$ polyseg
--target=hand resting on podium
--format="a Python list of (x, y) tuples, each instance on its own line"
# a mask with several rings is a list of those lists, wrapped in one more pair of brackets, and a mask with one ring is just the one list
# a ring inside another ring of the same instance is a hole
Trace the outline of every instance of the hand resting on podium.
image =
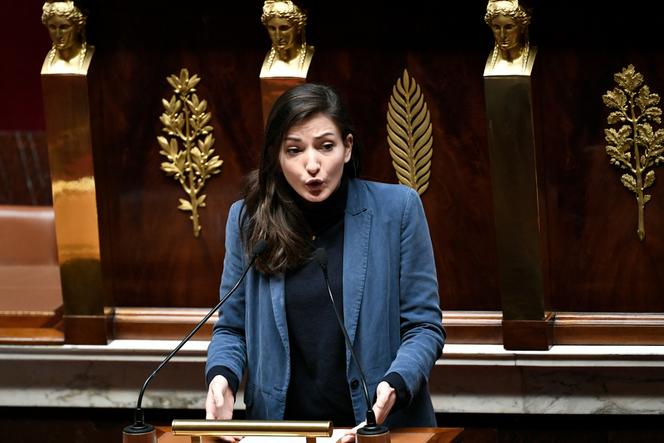
[[(233, 414), (234, 396), (226, 378), (220, 375), (216, 375), (212, 380), (210, 384), (206, 400), (206, 419), (215, 420), (231, 420)], [(373, 410), (376, 416), (377, 422), (381, 425), (394, 405), (396, 400), (396, 394), (395, 389), (386, 382), (382, 381), (377, 387), (376, 392), (376, 401), (373, 406)], [(354, 442), (357, 429), (362, 427), (367, 423), (363, 422), (350, 430), (340, 441), (340, 443), (349, 443)], [(240, 441), (241, 437), (220, 437), (220, 440), (233, 443)]]
[[(396, 401), (396, 390), (388, 383), (384, 381), (379, 383), (376, 389), (376, 401), (372, 408), (376, 417), (377, 424), (382, 424), (390, 412)], [(355, 437), (357, 430), (365, 425), (367, 421), (364, 421), (359, 424), (350, 430), (350, 432), (341, 439), (339, 443), (350, 443), (355, 441)]]
[[(210, 420), (232, 420), (234, 400), (234, 394), (230, 388), (227, 379), (221, 375), (217, 375), (212, 380), (210, 384), (206, 400), (206, 419)], [(220, 441), (232, 442), (232, 443), (240, 441), (242, 437), (219, 437)]]

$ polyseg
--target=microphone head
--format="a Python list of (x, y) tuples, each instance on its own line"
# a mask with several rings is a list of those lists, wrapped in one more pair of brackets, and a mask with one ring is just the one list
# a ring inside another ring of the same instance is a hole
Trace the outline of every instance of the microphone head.
[(324, 269), (328, 268), (327, 267), (327, 257), (326, 250), (322, 247), (318, 247), (314, 252), (314, 258), (319, 265), (320, 266)]
[(266, 240), (262, 239), (257, 242), (252, 252), (252, 257), (255, 258), (262, 254), (267, 248), (268, 244)]

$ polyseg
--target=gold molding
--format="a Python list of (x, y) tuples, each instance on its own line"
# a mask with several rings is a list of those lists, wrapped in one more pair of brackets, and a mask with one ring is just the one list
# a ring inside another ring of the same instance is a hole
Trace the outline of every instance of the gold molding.
[(393, 89), (388, 106), (387, 121), (388, 143), (393, 165), (400, 183), (412, 187), (421, 195), (426, 191), (429, 186), (433, 142), (432, 129), (429, 110), (419, 86), (405, 68), (402, 78), (398, 79)]
[(642, 242), (645, 237), (644, 216), (645, 204), (651, 199), (651, 195), (643, 192), (654, 184), (655, 178), (654, 167), (664, 162), (664, 129), (655, 130), (651, 124), (661, 124), (662, 110), (656, 106), (660, 100), (659, 94), (651, 93), (649, 86), (645, 85), (643, 75), (635, 71), (634, 65), (630, 65), (619, 73), (614, 74), (614, 79), (618, 86), (601, 97), (605, 106), (613, 111), (607, 117), (608, 125), (616, 125), (619, 129), (611, 128), (605, 129), (606, 151), (610, 158), (610, 163), (626, 171), (621, 177), (622, 184), (636, 195), (638, 210), (638, 220), (637, 235)]
[[(194, 237), (198, 237), (201, 230), (198, 209), (206, 206), (206, 195), (200, 193), (208, 179), (213, 175), (219, 173), (223, 162), (217, 154), (213, 156), (214, 150), (212, 146), (215, 140), (211, 133), (213, 129), (209, 124), (212, 113), (206, 112), (207, 101), (198, 99), (195, 87), (201, 80), (196, 74), (190, 77), (187, 68), (182, 68), (179, 76), (171, 75), (166, 79), (175, 92), (169, 101), (161, 99), (165, 110), (159, 118), (168, 137), (158, 136), (157, 140), (161, 149), (159, 153), (168, 159), (159, 166), (167, 174), (179, 182), (189, 199), (180, 198), (178, 209), (192, 214), (188, 217), (192, 220)], [(178, 141), (182, 142), (181, 150)]]

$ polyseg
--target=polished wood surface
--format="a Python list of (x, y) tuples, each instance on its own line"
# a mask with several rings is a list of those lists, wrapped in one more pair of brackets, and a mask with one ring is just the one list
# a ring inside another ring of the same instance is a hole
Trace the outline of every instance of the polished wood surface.
[[(391, 443), (446, 443), (455, 441), (455, 438), (463, 432), (463, 428), (405, 428), (391, 431), (390, 435)], [(158, 427), (157, 431), (159, 443), (175, 443), (180, 442), (184, 443), (191, 442), (191, 438), (187, 436), (174, 436), (171, 432), (169, 427)], [(203, 442), (212, 442), (217, 440), (210, 438), (204, 438)]]

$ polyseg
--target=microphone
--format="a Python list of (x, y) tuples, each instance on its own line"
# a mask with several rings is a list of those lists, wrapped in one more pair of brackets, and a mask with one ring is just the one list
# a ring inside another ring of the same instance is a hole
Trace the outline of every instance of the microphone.
[(267, 242), (264, 240), (260, 240), (253, 249), (250, 260), (236, 283), (187, 335), (170, 353), (148, 377), (145, 381), (140, 391), (137, 402), (137, 406), (134, 415), (134, 424), (127, 426), (123, 429), (123, 443), (156, 443), (156, 433), (154, 425), (144, 423), (144, 413), (141, 407), (142, 399), (145, 391), (149, 383), (156, 375), (205, 323), (225, 302), (237, 289), (243, 280), (258, 256), (260, 256), (267, 248)]
[(383, 442), (389, 443), (390, 439), (389, 434), (389, 429), (385, 426), (377, 424), (375, 414), (373, 410), (369, 395), (365, 376), (359, 360), (356, 355), (345, 326), (333, 297), (329, 281), (327, 265), (327, 255), (325, 249), (321, 247), (314, 250), (314, 258), (321, 268), (323, 273), (326, 287), (337, 320), (340, 328), (344, 336), (346, 344), (359, 370), (361, 383), (367, 408), (366, 417), (366, 425), (357, 431), (358, 443), (367, 442), (371, 441), (376, 443)]

